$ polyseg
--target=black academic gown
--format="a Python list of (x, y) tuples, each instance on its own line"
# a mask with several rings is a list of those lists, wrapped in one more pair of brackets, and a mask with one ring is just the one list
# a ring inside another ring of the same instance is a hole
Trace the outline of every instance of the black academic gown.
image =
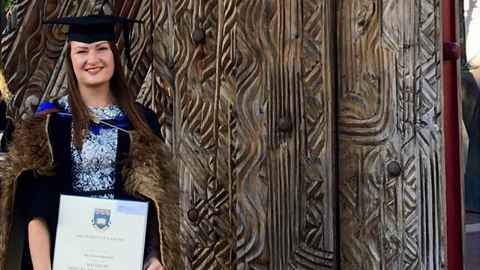
[[(66, 117), (53, 114), (48, 126), (55, 165), (55, 176), (50, 176), (32, 175), (31, 171), (25, 172), (20, 178), (34, 177), (36, 181), (23, 181), (26, 179), (21, 179), (18, 183), (26, 183), (19, 186), (16, 201), (17, 209), (21, 209), (20, 213), (27, 217), (25, 223), (15, 225), (23, 227), (26, 232), (28, 222), (36, 217), (40, 217), (46, 220), (49, 228), (52, 239), (51, 244), (51, 256), (53, 259), (58, 214), (58, 210), (60, 194), (82, 196), (99, 195), (103, 192), (88, 192), (78, 193), (73, 190), (72, 181), (73, 177), (72, 170), (72, 161), (70, 152), (72, 123), (70, 117)], [(121, 174), (123, 159), (127, 156), (130, 144), (130, 139), (128, 134), (124, 132), (118, 132), (117, 141), (116, 167), (114, 193), (115, 199), (130, 200), (135, 199), (128, 195), (123, 188), (123, 180)], [(152, 111), (140, 107), (143, 113), (147, 122), (154, 133), (160, 136), (160, 128), (155, 115)], [(25, 232), (25, 240), (22, 259), (22, 270), (33, 270), (30, 254), (28, 247), (28, 234)], [(154, 228), (158, 226), (156, 222), (155, 213), (152, 212), (154, 208), (150, 204), (150, 208), (148, 227)], [(148, 248), (151, 244), (150, 241), (155, 241), (156, 234), (147, 235), (145, 257), (149, 253)], [(147, 232), (152, 230), (148, 228)]]

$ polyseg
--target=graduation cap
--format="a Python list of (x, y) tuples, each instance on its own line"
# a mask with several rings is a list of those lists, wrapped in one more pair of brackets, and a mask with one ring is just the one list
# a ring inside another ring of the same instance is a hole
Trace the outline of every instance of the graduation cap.
[(68, 40), (73, 41), (77, 41), (87, 43), (92, 43), (100, 41), (108, 41), (115, 42), (115, 25), (120, 25), (122, 28), (125, 45), (125, 51), (127, 59), (127, 64), (131, 69), (132, 63), (130, 52), (130, 25), (134, 23), (142, 23), (140, 21), (118, 16), (98, 15), (88, 15), (90, 16), (72, 17), (65, 17), (44, 21), (44, 24), (67, 25), (69, 26), (68, 34)]

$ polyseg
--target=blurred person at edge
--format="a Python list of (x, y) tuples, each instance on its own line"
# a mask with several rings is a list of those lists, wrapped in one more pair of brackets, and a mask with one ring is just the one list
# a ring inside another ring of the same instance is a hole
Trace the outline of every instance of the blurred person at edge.
[(3, 97), (1, 91), (0, 93), (0, 132), (4, 130), (5, 130), (7, 120), (6, 115), (7, 106), (6, 102)]
[(11, 125), (11, 124), (8, 117), (7, 119), (7, 93), (4, 88), (6, 87), (2, 74), (0, 74), (0, 152), (5, 152), (6, 150), (7, 136), (6, 137), (4, 133), (8, 133), (8, 130)]

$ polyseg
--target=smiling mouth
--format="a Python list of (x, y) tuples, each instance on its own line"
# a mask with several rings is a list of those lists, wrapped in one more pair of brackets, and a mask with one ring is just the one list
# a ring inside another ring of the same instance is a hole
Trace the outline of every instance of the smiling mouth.
[(98, 73), (101, 69), (102, 71), (103, 67), (96, 67), (92, 68), (85, 69), (85, 71), (87, 71), (89, 73), (94, 73), (92, 74)]

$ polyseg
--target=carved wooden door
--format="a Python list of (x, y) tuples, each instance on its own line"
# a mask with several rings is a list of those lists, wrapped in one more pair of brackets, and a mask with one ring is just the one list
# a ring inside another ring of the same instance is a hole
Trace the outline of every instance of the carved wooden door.
[(330, 269), (334, 267), (335, 227), (334, 217), (335, 187), (333, 173), (333, 112), (332, 71), (329, 67), (331, 59), (331, 3), (327, 1), (228, 1), (179, 1), (175, 7), (175, 66), (176, 70), (174, 116), (174, 148), (181, 161), (179, 172), (184, 193), (183, 204), (186, 214), (183, 229), (187, 238), (186, 256), (188, 269)]
[(443, 269), (444, 265), (444, 192), (443, 188), (442, 111), (441, 74), (440, 0), (398, 1), (394, 0), (372, 1), (351, 1), (341, 0), (337, 8), (338, 58), (338, 138), (339, 172), (340, 244), (341, 268), (363, 270), (386, 269)]
[(181, 258), (187, 269), (421, 269), (440, 269), (443, 262), (442, 233), (441, 128), (439, 117), (441, 103), (439, 61), (439, 0), (415, 0), (405, 1), (381, 0), (340, 1), (326, 0), (137, 0), (83, 1), (23, 0), (17, 2), (9, 17), (10, 26), (4, 31), (2, 59), (10, 88), (14, 93), (12, 108), (18, 117), (30, 113), (40, 99), (65, 93), (64, 65), (65, 38), (60, 29), (44, 29), (40, 24), (43, 18), (98, 13), (112, 13), (141, 19), (144, 24), (133, 28), (133, 70), (126, 70), (132, 87), (137, 90), (139, 100), (158, 112), (164, 137), (179, 161), (178, 178), (182, 191), (182, 233), (185, 239)]

